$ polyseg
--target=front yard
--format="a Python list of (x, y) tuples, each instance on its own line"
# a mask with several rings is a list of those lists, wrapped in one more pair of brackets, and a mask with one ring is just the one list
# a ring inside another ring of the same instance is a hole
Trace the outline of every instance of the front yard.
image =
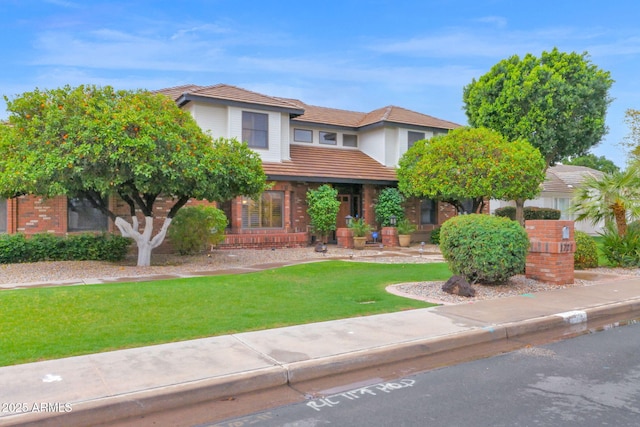
[(149, 282), (25, 289), (0, 291), (0, 366), (134, 347), (299, 324), (428, 307), (432, 304), (391, 295), (384, 290), (388, 284), (430, 280), (445, 280), (451, 275), (445, 263), (409, 264), (384, 264), (328, 261), (317, 263), (304, 264), (256, 273), (157, 281)]

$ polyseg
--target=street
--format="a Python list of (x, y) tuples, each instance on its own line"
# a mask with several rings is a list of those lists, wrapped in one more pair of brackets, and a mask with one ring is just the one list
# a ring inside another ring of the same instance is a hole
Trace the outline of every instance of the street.
[(376, 382), (347, 390), (339, 390), (314, 399), (222, 422), (199, 425), (215, 427), (233, 427), (256, 426), (261, 427), (338, 425), (343, 426), (579, 426), (640, 426), (640, 324), (634, 323), (627, 326), (618, 327), (538, 347), (529, 347), (510, 353), (432, 371), (396, 380)]

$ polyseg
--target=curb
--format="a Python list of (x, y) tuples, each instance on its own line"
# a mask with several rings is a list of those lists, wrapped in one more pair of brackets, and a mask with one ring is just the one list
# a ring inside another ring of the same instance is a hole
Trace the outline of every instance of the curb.
[(75, 403), (73, 412), (57, 414), (23, 414), (0, 418), (0, 426), (81, 426), (95, 424), (97, 420), (102, 424), (153, 413), (254, 392), (260, 392), (322, 379), (360, 372), (364, 375), (370, 375), (369, 370), (411, 362), (415, 365), (412, 369), (403, 369), (404, 374), (416, 372), (515, 350), (529, 345), (552, 341), (585, 333), (594, 328), (611, 326), (640, 317), (640, 298), (612, 303), (586, 309), (548, 315), (524, 321), (481, 327), (449, 335), (412, 341), (316, 359), (290, 363), (252, 371), (114, 396), (96, 400)]

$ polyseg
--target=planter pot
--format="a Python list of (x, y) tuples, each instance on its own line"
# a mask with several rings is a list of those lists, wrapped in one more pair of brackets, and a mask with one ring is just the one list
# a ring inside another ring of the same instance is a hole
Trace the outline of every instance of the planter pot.
[(361, 250), (365, 248), (366, 240), (368, 238), (364, 237), (353, 237), (354, 245), (354, 249), (356, 249)]
[(398, 235), (399, 243), (400, 247), (409, 247), (410, 245), (411, 239), (411, 235)]

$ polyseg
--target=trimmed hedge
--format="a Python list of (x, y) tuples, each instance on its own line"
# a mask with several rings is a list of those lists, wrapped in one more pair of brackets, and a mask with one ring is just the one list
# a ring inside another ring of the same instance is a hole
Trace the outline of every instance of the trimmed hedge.
[(506, 282), (511, 276), (524, 273), (529, 243), (528, 235), (518, 223), (507, 218), (477, 214), (471, 214), (454, 217), (448, 220), (442, 225), (440, 235), (440, 246), (443, 256), (447, 261), (452, 272), (465, 277), (469, 283), (498, 284)]
[(70, 235), (66, 237), (57, 236), (47, 233), (35, 234), (28, 238), (22, 234), (0, 235), (0, 264), (48, 261), (91, 260), (104, 261), (122, 261), (125, 257), (132, 240), (121, 236), (106, 233), (100, 234), (86, 234)]
[[(532, 207), (526, 206), (523, 210), (525, 220), (559, 220), (561, 216), (561, 211), (556, 209), (548, 208)], [(511, 206), (505, 206), (495, 210), (494, 216), (505, 217), (515, 220), (516, 212), (516, 208)]]

